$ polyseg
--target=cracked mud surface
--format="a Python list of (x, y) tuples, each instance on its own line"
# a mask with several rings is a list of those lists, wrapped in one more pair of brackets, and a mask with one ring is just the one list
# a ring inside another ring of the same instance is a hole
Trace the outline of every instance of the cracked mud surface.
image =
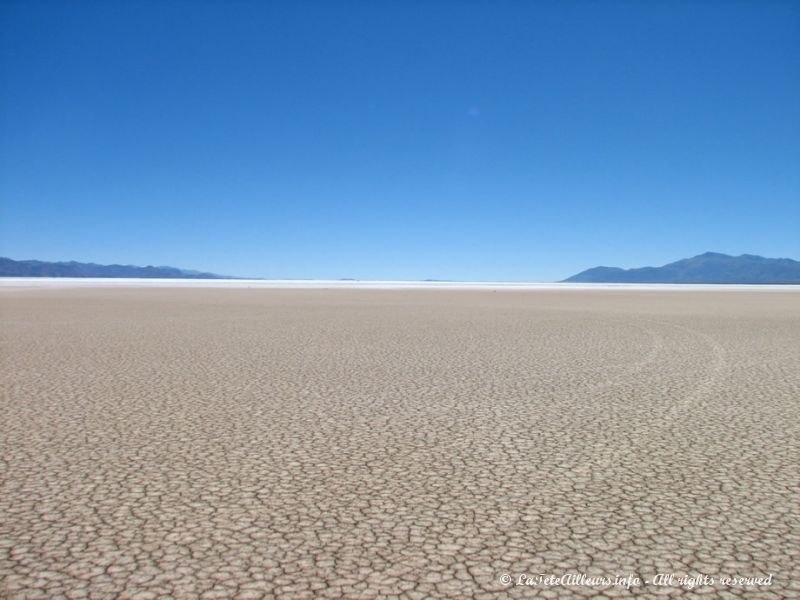
[[(800, 388), (800, 296), (781, 292), (478, 291), (99, 289), (1, 290), (0, 598), (453, 598), (637, 596), (800, 598), (799, 428)], [(608, 588), (504, 586), (499, 576), (541, 573), (652, 577), (658, 573), (775, 577), (770, 587), (733, 586)]]

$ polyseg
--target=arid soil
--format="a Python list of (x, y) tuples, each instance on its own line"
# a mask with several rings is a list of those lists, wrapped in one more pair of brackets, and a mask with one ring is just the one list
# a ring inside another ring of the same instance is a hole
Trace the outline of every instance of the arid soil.
[[(800, 592), (800, 293), (777, 291), (606, 291), (287, 290), (128, 288), (0, 289), (0, 416), (0, 598), (457, 598), (642, 596), (797, 598)], [(601, 577), (640, 580), (639, 585), (603, 585)], [(720, 577), (772, 577), (759, 586)]]

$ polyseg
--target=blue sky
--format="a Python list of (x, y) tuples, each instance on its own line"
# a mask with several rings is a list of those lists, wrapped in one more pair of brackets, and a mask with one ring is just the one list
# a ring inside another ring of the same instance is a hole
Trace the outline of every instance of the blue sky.
[(800, 3), (761, 1), (504, 2), (500, 1), (304, 2), (2, 2), (0, 13), (0, 254), (16, 258), (172, 265), (233, 274), (281, 278), (445, 279), (549, 281), (600, 264), (626, 267), (661, 264), (708, 250), (800, 258)]

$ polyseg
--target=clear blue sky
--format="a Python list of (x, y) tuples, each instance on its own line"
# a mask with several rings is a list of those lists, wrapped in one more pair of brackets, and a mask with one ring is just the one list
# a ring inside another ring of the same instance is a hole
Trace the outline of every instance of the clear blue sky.
[(0, 24), (0, 254), (16, 258), (168, 265), (262, 277), (509, 280), (550, 281), (599, 264), (628, 267), (660, 264), (708, 250), (800, 258), (800, 3), (787, 1), (553, 2), (452, 1), (356, 2), (116, 1), (1, 2)]

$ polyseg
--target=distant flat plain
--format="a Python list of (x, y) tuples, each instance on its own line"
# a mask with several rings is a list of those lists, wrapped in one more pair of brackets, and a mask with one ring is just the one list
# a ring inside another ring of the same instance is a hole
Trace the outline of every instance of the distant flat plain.
[[(512, 288), (488, 285), (475, 289), (248, 289), (244, 287), (28, 286), (20, 282), (0, 286), (0, 415), (0, 598), (374, 598), (447, 598), (649, 596), (707, 592), (710, 597), (786, 598), (800, 596), (800, 292), (795, 288)], [(539, 575), (640, 578), (634, 587), (544, 582)], [(770, 577), (768, 586), (722, 581), (720, 577)], [(714, 581), (680, 580), (685, 575), (714, 577)]]

